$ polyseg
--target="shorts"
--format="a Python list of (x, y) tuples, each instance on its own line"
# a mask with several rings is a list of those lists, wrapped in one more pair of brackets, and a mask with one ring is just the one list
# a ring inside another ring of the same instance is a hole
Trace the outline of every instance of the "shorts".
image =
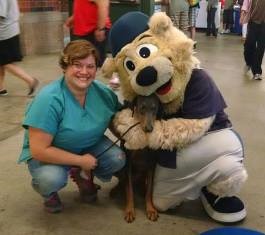
[(0, 43), (0, 65), (4, 65), (9, 64), (15, 62), (21, 61), (23, 57), (21, 51), (20, 46), (19, 35), (17, 35), (13, 37), (5, 40), (1, 40)]
[(172, 21), (174, 26), (183, 31), (187, 31), (188, 29), (189, 24), (189, 20), (188, 16), (189, 17), (188, 13), (190, 12), (186, 11), (180, 11), (182, 12), (177, 12), (174, 14), (170, 16), (170, 17)]
[(196, 20), (198, 13), (198, 7), (190, 7), (189, 10), (189, 27), (196, 27)]

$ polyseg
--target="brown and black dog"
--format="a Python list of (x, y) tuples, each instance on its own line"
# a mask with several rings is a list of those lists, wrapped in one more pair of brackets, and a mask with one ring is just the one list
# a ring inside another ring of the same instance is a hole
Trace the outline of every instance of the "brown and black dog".
[[(135, 219), (134, 192), (134, 187), (144, 188), (145, 193), (146, 211), (148, 219), (152, 221), (156, 221), (158, 217), (158, 213), (152, 202), (153, 183), (153, 179), (154, 171), (156, 164), (156, 160), (155, 151), (147, 148), (139, 150), (131, 150), (125, 149), (127, 161), (126, 160), (126, 165), (119, 177), (120, 186), (125, 187), (126, 193), (126, 201), (125, 214), (124, 219), (129, 223), (133, 222)], [(142, 128), (145, 132), (151, 132), (153, 129), (154, 121), (161, 116), (161, 107), (159, 99), (156, 95), (151, 95), (149, 96), (137, 96), (135, 100), (132, 105), (133, 113), (139, 121)], [(120, 145), (124, 146), (123, 144)]]

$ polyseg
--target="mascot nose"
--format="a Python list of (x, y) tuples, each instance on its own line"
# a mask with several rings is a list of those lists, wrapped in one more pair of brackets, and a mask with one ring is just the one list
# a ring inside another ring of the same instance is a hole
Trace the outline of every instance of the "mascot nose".
[(148, 67), (143, 68), (138, 74), (136, 78), (136, 83), (141, 86), (147, 86), (151, 85), (157, 81), (157, 70), (152, 66), (146, 66)]

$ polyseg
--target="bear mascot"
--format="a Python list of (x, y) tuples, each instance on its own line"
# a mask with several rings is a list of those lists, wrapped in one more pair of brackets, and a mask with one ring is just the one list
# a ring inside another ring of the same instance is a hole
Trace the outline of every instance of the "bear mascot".
[[(228, 116), (224, 111), (226, 104), (219, 90), (207, 72), (200, 68), (200, 62), (194, 55), (193, 48), (194, 42), (178, 29), (174, 27), (169, 17), (163, 12), (154, 13), (150, 18), (141, 12), (135, 11), (124, 14), (113, 25), (109, 35), (109, 40), (112, 56), (106, 60), (102, 68), (103, 74), (109, 78), (115, 71), (120, 78), (121, 92), (124, 99), (130, 102), (138, 95), (147, 96), (154, 94), (159, 98), (163, 108), (163, 118), (155, 121), (153, 131), (149, 133), (144, 132), (140, 126), (136, 126), (123, 136), (126, 149), (142, 149), (147, 147), (159, 151), (158, 163), (155, 170), (153, 194), (153, 203), (160, 212), (177, 206), (184, 201), (200, 198), (207, 214), (216, 221), (225, 223), (242, 221), (246, 216), (246, 209), (240, 198), (236, 195), (247, 178), (247, 173), (243, 163), (244, 154), (242, 141), (233, 128)], [(116, 114), (113, 120), (115, 132), (121, 135), (138, 121), (132, 114), (131, 109), (125, 108)]]

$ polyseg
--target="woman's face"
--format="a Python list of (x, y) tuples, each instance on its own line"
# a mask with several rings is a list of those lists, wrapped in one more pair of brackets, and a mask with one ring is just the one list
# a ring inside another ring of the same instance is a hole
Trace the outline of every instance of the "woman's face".
[(96, 61), (93, 55), (89, 55), (89, 56), (83, 59), (77, 60), (74, 61), (72, 65), (68, 65), (68, 66), (65, 70), (65, 78), (70, 90), (79, 91), (86, 91), (86, 90), (94, 79), (95, 79), (97, 69), (96, 65)]

